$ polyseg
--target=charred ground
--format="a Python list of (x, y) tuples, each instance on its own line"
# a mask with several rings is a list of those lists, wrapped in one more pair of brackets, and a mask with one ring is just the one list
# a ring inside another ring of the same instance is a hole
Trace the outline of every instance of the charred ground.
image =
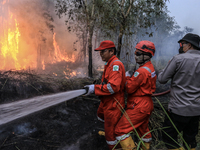
[[(0, 149), (3, 150), (72, 150), (108, 150), (104, 137), (97, 134), (98, 130), (103, 130), (103, 124), (98, 121), (96, 117), (96, 114), (100, 101), (94, 94), (90, 96), (81, 96), (43, 110), (11, 122), (0, 126)], [(0, 73), (0, 91), (1, 95), (0, 103), (10, 103), (21, 99), (30, 98), (35, 96), (72, 90), (83, 88), (84, 85), (93, 83), (94, 79), (84, 78), (65, 79), (64, 77), (56, 77), (43, 75), (39, 75), (33, 72), (25, 72), (9, 71)], [(149, 126), (153, 130), (152, 134), (153, 136), (152, 149), (163, 149), (163, 145), (161, 137), (161, 129), (164, 118), (164, 113), (160, 106), (155, 98), (153, 98), (155, 108), (151, 117)], [(165, 108), (167, 107), (168, 95), (166, 95), (158, 98)], [(168, 89), (170, 85), (161, 85), (157, 84), (157, 92), (161, 92)], [(133, 134), (132, 136), (137, 140)]]
[[(50, 107), (30, 115), (0, 126), (0, 150), (14, 150), (18, 149), (23, 150), (71, 150), (80, 150), (91, 149), (104, 150), (108, 148), (105, 142), (105, 138), (97, 135), (98, 130), (103, 130), (103, 125), (96, 119), (96, 112), (100, 102), (96, 96), (93, 95), (88, 97), (80, 96), (55, 106)], [(34, 73), (10, 71), (6, 72), (1, 72), (0, 85), (1, 83), (1, 98), (0, 103), (10, 103), (21, 99), (30, 98), (35, 96), (72, 90), (83, 88), (84, 85), (93, 83), (93, 79), (84, 78), (78, 79), (66, 79), (63, 77), (54, 77), (43, 75), (38, 75)]]

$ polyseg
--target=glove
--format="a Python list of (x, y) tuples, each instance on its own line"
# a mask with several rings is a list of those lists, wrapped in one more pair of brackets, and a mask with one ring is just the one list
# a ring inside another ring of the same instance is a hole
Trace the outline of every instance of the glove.
[(126, 71), (125, 75), (126, 77), (129, 76), (130, 77), (129, 71)]
[(87, 93), (84, 95), (86, 96), (91, 94), (94, 93), (94, 84), (90, 84), (92, 85), (87, 85), (83, 87), (86, 89)]
[(134, 72), (135, 71), (130, 70), (128, 72), (127, 70), (125, 74), (126, 78), (127, 76), (132, 77), (132, 76)]

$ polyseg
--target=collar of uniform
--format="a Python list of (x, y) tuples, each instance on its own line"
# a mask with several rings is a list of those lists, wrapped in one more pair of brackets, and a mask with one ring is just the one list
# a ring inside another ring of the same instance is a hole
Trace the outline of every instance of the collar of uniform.
[(116, 55), (115, 55), (111, 57), (108, 62), (105, 63), (105, 65), (109, 65), (111, 61), (112, 62), (116, 57)]
[(151, 64), (151, 61), (149, 61), (144, 64), (145, 65), (139, 66), (141, 67)]
[(193, 49), (189, 50), (185, 53), (187, 53), (200, 54), (200, 50), (196, 50)]

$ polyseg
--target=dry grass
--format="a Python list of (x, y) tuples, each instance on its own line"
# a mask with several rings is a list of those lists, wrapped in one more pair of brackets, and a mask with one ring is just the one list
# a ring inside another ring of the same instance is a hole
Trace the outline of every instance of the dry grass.
[(4, 103), (17, 100), (20, 99), (28, 98), (36, 96), (65, 91), (83, 88), (85, 84), (91, 84), (93, 81), (93, 79), (87, 78), (79, 78), (67, 79), (63, 76), (57, 76), (41, 74), (38, 74), (34, 72), (22, 71), (7, 71), (5, 72), (0, 72), (0, 103)]
[[(79, 89), (83, 88), (85, 86), (83, 85), (92, 84), (94, 80), (95, 79), (87, 78), (75, 78), (67, 79), (63, 76), (53, 76), (41, 74), (38, 74), (34, 72), (22, 71), (7, 71), (5, 72), (0, 72), (0, 92), (1, 96), (0, 99), (0, 103), (5, 103), (21, 99), (29, 98), (31, 97), (64, 91)], [(160, 106), (159, 105), (155, 100), (153, 97), (154, 105), (154, 110), (151, 116), (149, 126), (152, 131), (153, 140), (152, 143), (152, 149), (165, 149), (164, 144), (161, 139), (161, 132), (162, 124), (164, 120), (164, 113)], [(167, 108), (167, 103), (169, 99), (169, 95), (164, 95), (166, 96), (158, 97), (158, 98), (164, 107)], [(158, 90), (156, 92), (158, 93), (166, 90), (169, 88), (169, 84), (163, 85), (159, 85), (161, 84), (157, 83)], [(198, 147), (200, 147), (200, 134), (198, 134), (197, 137)], [(97, 79), (97, 83), (101, 82)], [(94, 99), (94, 97), (91, 98)]]

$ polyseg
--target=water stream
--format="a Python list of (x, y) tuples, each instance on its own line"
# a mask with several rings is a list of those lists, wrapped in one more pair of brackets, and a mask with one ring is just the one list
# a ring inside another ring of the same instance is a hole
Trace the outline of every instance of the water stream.
[(36, 112), (49, 107), (60, 103), (71, 99), (79, 96), (85, 93), (87, 91), (84, 89), (79, 89), (81, 90), (76, 90), (70, 91), (54, 94), (42, 96), (40, 96), (28, 99), (21, 100), (14, 102), (9, 103), (0, 105), (0, 125), (2, 125), (17, 119), (28, 115), (32, 113)]

